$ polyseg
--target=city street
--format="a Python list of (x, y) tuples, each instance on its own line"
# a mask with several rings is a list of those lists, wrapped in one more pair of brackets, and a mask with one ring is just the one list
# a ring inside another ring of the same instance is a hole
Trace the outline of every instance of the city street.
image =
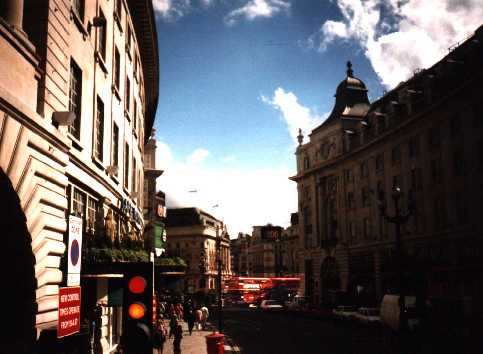
[[(224, 312), (224, 332), (230, 336), (244, 354), (277, 354), (328, 353), (333, 354), (338, 353), (342, 354), (367, 353), (376, 354), (389, 352), (384, 350), (384, 340), (377, 329), (358, 326), (354, 324), (337, 322), (330, 320), (311, 319), (282, 312), (266, 312), (256, 309), (248, 309), (226, 308)], [(212, 323), (217, 324), (216, 320), (212, 317)]]
[[(224, 331), (239, 348), (242, 354), (297, 354), (312, 353), (345, 354), (426, 354), (434, 353), (443, 354), (473, 354), (480, 353), (483, 344), (478, 333), (464, 335), (458, 326), (446, 327), (446, 331), (437, 333), (431, 330), (424, 335), (406, 337), (402, 341), (381, 328), (369, 327), (352, 322), (342, 322), (331, 319), (311, 318), (301, 314), (295, 315), (284, 311), (276, 312), (265, 312), (257, 309), (239, 308), (225, 308), (223, 314)], [(217, 325), (216, 313), (213, 313), (212, 324)]]

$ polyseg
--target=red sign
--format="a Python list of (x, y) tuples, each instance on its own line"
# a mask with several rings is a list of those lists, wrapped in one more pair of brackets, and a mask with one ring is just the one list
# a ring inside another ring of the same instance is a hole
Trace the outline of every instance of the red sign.
[(57, 336), (59, 338), (76, 333), (80, 331), (80, 316), (81, 294), (81, 287), (65, 287), (59, 289), (58, 323)]

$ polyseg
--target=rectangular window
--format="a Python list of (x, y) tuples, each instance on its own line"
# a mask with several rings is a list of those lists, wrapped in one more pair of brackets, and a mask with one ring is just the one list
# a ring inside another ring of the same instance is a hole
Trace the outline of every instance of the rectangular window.
[[(101, 57), (105, 62), (106, 59), (106, 41), (107, 37), (106, 32), (107, 25), (105, 24), (98, 27), (98, 50)], [(106, 20), (104, 15), (102, 11), (100, 9), (99, 13), (99, 17), (104, 20), (104, 24)]]
[(412, 169), (411, 170), (411, 189), (414, 191), (422, 189), (421, 170), (420, 168), (414, 168)]
[(136, 81), (140, 81), (138, 79), (138, 73), (139, 59), (137, 54), (133, 54), (135, 55), (134, 62), (134, 77)]
[(383, 154), (379, 154), (381, 155), (376, 156), (375, 162), (376, 166), (376, 172), (380, 173), (384, 171), (384, 158)]
[(87, 209), (86, 230), (86, 232), (93, 234), (95, 233), (96, 221), (96, 216), (99, 204), (97, 200), (96, 200), (91, 197), (88, 198)]
[(420, 147), (419, 144), (419, 136), (416, 136), (410, 139), (408, 144), (409, 156), (410, 158), (414, 158), (418, 156), (419, 154)]
[(114, 79), (114, 84), (116, 89), (119, 90), (120, 84), (120, 55), (119, 51), (116, 46), (115, 50), (114, 59), (114, 71), (113, 75)]
[(352, 169), (347, 169), (344, 171), (345, 177), (346, 182), (352, 182), (353, 180), (353, 176)]
[(432, 182), (438, 184), (441, 182), (441, 163), (440, 159), (433, 159), (430, 164), (431, 168), (431, 172)]
[(130, 113), (131, 99), (131, 86), (129, 77), (126, 77), (125, 97), (125, 108), (129, 116)]
[(131, 53), (132, 33), (131, 28), (128, 23), (127, 27), (126, 40), (126, 50), (130, 58), (131, 58)]
[(368, 170), (367, 161), (362, 161), (360, 165), (360, 169), (361, 177), (364, 178), (368, 176)]
[(462, 148), (457, 148), (453, 153), (453, 164), (454, 176), (459, 177), (459, 176), (463, 176), (465, 173), (465, 159)]
[(118, 20), (120, 21), (122, 17), (122, 0), (115, 0), (115, 15), (116, 15)]
[(113, 133), (112, 152), (112, 162), (113, 166), (118, 166), (119, 164), (119, 129), (116, 123), (114, 123), (113, 126)]
[(85, 217), (86, 195), (86, 194), (74, 187), (73, 194), (72, 212), (77, 216), (83, 218)]
[(103, 161), (103, 148), (104, 140), (103, 142), (104, 130), (104, 104), (102, 100), (97, 95), (97, 110), (95, 118), (94, 127), (94, 132), (93, 153), (94, 157), (98, 159), (99, 161)]
[(71, 59), (70, 66), (70, 78), (69, 101), (69, 111), (75, 113), (75, 118), (74, 122), (70, 125), (68, 129), (69, 133), (73, 135), (76, 139), (80, 140), (81, 115), (81, 111), (82, 87), (82, 71), (78, 66), (73, 59)]
[(370, 195), (368, 187), (363, 187), (361, 193), (362, 199), (362, 203), (363, 207), (367, 207), (370, 206)]
[(73, 10), (79, 18), (80, 19), (83, 21), (84, 19), (84, 6), (85, 8), (84, 0), (72, 0), (72, 8)]
[(440, 131), (438, 127), (434, 127), (430, 129), (428, 133), (428, 141), (430, 149), (434, 149), (439, 147), (440, 145)]
[(368, 218), (364, 218), (363, 221), (363, 235), (365, 240), (367, 240), (371, 237), (372, 231), (371, 223), (369, 219)]
[(129, 186), (128, 182), (129, 178), (129, 160), (130, 162), (129, 153), (129, 146), (127, 142), (125, 143), (124, 154), (124, 173), (123, 178), (124, 182), (124, 187), (127, 189)]
[(395, 164), (400, 163), (401, 159), (401, 150), (400, 146), (397, 146), (392, 149), (391, 156), (392, 164)]
[(135, 98), (133, 101), (133, 129), (135, 134), (137, 134), (137, 102)]
[(136, 179), (137, 169), (135, 157), (134, 159), (134, 155), (132, 159), (131, 180), (131, 190), (134, 194), (136, 191), (136, 186), (137, 188)]
[(402, 191), (402, 184), (401, 177), (400, 175), (397, 175), (393, 176), (393, 190), (397, 189), (395, 188), (400, 188)]
[(347, 206), (350, 210), (351, 209), (355, 208), (355, 202), (354, 193), (352, 192), (348, 192), (347, 197)]

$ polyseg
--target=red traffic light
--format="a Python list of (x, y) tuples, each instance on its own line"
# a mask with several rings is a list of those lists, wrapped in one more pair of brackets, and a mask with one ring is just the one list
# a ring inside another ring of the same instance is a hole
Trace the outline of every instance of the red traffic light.
[(128, 309), (128, 313), (131, 318), (135, 320), (141, 319), (145, 315), (146, 311), (146, 307), (141, 303), (140, 302), (136, 302), (132, 304), (131, 304)]
[(145, 278), (141, 276), (135, 276), (129, 280), (128, 287), (131, 292), (135, 294), (139, 294), (143, 293), (147, 285), (147, 282)]

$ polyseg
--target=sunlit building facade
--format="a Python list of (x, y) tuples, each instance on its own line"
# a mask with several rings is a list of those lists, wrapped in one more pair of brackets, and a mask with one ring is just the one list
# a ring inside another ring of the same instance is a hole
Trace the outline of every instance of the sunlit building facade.
[[(109, 298), (116, 279), (101, 274), (108, 272), (99, 268), (98, 260), (111, 261), (127, 248), (142, 252), (143, 211), (143, 148), (153, 125), (158, 96), (158, 58), (156, 32), (151, 1), (102, 0), (96, 1), (7, 0), (0, 7), (0, 164), (19, 199), (31, 238), (31, 251), (35, 258), (35, 272), (33, 323), (36, 332), (32, 342), (46, 343), (56, 336), (49, 334), (57, 329), (59, 287), (66, 285), (66, 260), (69, 215), (82, 219), (82, 318), (86, 318), (97, 304), (101, 315), (95, 349), (107, 352), (114, 349), (119, 341), (121, 327), (119, 302)], [(113, 250), (107, 255), (102, 249)]]

